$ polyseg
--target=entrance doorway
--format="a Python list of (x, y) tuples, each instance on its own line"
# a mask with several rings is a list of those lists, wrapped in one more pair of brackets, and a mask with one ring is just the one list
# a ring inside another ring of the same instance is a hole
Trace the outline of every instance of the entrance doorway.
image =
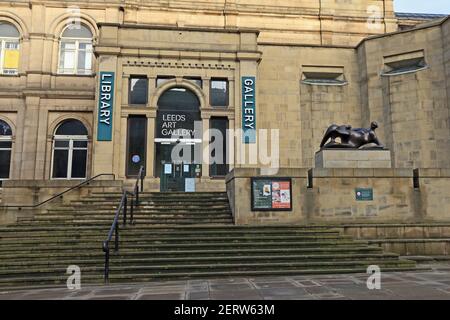
[(158, 100), (158, 107), (155, 140), (155, 149), (156, 153), (155, 162), (155, 175), (160, 178), (160, 188), (161, 192), (194, 192), (196, 178), (201, 178), (201, 162), (202, 124), (200, 114), (200, 102), (197, 96), (191, 91), (185, 88), (179, 87), (175, 87), (164, 92)]
[(193, 159), (186, 159), (175, 161), (173, 160), (172, 153), (175, 147), (180, 147), (185, 150), (190, 148), (193, 153), (194, 145), (178, 144), (159, 144), (157, 152), (157, 162), (159, 165), (160, 188), (161, 192), (195, 192), (195, 179), (201, 177), (201, 164), (197, 164)]

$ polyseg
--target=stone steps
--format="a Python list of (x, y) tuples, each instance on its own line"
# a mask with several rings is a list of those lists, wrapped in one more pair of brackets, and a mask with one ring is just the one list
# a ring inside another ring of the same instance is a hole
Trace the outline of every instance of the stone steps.
[[(223, 213), (230, 214), (231, 212), (229, 208), (225, 206), (215, 207), (190, 207), (186, 206), (182, 207), (169, 207), (165, 206), (160, 208), (156, 206), (141, 206), (133, 208), (135, 213), (150, 214), (176, 213), (197, 214), (204, 214)], [(117, 210), (117, 207), (113, 207), (99, 206), (98, 207), (92, 206), (86, 206), (84, 207), (71, 207), (64, 210), (54, 210), (52, 209), (45, 212), (38, 213), (38, 215), (59, 215), (63, 216), (70, 215), (76, 215), (80, 216), (94, 214), (100, 215), (107, 214), (115, 214)], [(128, 204), (128, 210), (130, 210), (130, 204)]]
[[(228, 202), (228, 195), (225, 193), (211, 194), (207, 196), (205, 195), (199, 196), (194, 193), (172, 195), (168, 193), (161, 194), (157, 193), (139, 193), (139, 199), (145, 202), (146, 201), (166, 203), (171, 202), (175, 203), (175, 202), (198, 203), (198, 204), (208, 202), (208, 203), (221, 202)], [(74, 202), (95, 202), (99, 201), (112, 202), (120, 201), (122, 194), (119, 196), (109, 196), (107, 195), (99, 196), (92, 194), (88, 197), (90, 198), (76, 199), (71, 200)], [(133, 198), (133, 196), (129, 196)]]
[[(167, 213), (163, 212), (155, 213), (148, 213), (136, 212), (132, 215), (137, 219), (160, 218), (171, 218), (175, 219), (180, 218), (180, 219), (185, 218), (197, 219), (208, 218), (212, 219), (215, 218), (231, 218), (229, 214), (225, 213), (206, 213), (202, 214), (194, 213)], [(113, 211), (108, 214), (99, 215), (98, 214), (86, 215), (38, 215), (32, 218), (23, 218), (18, 221), (22, 222), (43, 221), (49, 220), (60, 221), (85, 220), (106, 220), (111, 221), (115, 214)]]
[[(140, 203), (144, 204), (163, 205), (169, 203), (176, 205), (180, 205), (184, 204), (191, 205), (214, 205), (227, 204), (228, 200), (227, 196), (221, 196), (214, 199), (201, 199), (193, 197), (185, 198), (178, 197), (174, 198), (170, 198), (164, 197), (165, 198), (153, 197), (146, 197), (141, 195), (139, 197)], [(105, 205), (116, 205), (121, 199), (121, 197), (113, 198), (101, 198), (99, 197), (95, 198), (91, 197), (88, 199), (77, 200), (73, 200), (69, 203), (72, 205), (86, 205), (84, 204), (96, 205), (100, 204)]]
[[(262, 236), (254, 237), (244, 236), (226, 237), (226, 241), (241, 242), (278, 242), (281, 240), (285, 242), (307, 242), (316, 244), (323, 243), (358, 243), (367, 244), (367, 241), (354, 240), (349, 237), (331, 236), (324, 236), (320, 237), (316, 236), (288, 236)], [(35, 246), (63, 244), (70, 245), (82, 242), (87, 243), (92, 242), (96, 243), (104, 239), (104, 237), (98, 237), (97, 235), (93, 235), (88, 238), (73, 237), (59, 238), (60, 237), (52, 238), (46, 237), (42, 239), (38, 238), (30, 238), (24, 239), (18, 238), (0, 240), (0, 248), (5, 247), (30, 245)], [(207, 243), (224, 241), (224, 237), (192, 237), (192, 240), (188, 237), (179, 238), (175, 237), (157, 237), (148, 235), (150, 236), (138, 237), (126, 236), (126, 243), (132, 244), (145, 243), (174, 243), (178, 244), (197, 243)]]
[[(157, 251), (169, 249), (177, 249), (181, 250), (184, 248), (196, 249), (205, 248), (245, 248), (274, 247), (295, 246), (298, 248), (308, 249), (306, 248), (315, 249), (318, 245), (323, 248), (330, 247), (342, 247), (348, 249), (356, 248), (359, 246), (353, 242), (349, 241), (337, 242), (339, 241), (327, 242), (323, 241), (309, 242), (300, 242), (294, 241), (284, 242), (244, 242), (231, 242), (230, 243), (218, 242), (204, 243), (206, 242), (188, 243), (153, 243), (151, 244), (133, 243), (133, 250), (152, 250)], [(40, 246), (38, 245), (26, 247), (22, 245), (0, 246), (0, 253), (14, 252), (17, 255), (28, 252), (63, 251), (72, 251), (85, 249), (88, 250), (94, 250), (98, 248), (98, 243), (77, 243), (79, 244), (69, 246), (65, 245), (53, 245), (45, 244)], [(129, 243), (127, 239), (125, 243)]]
[[(211, 254), (199, 255), (194, 257), (190, 257), (184, 254), (178, 255), (158, 255), (153, 252), (150, 254), (131, 252), (124, 252), (112, 253), (111, 260), (117, 265), (125, 265), (137, 262), (149, 265), (186, 264), (204, 263), (209, 261), (217, 263), (224, 263), (240, 261), (252, 262), (256, 261), (277, 262), (281, 260), (286, 261), (304, 261), (302, 262), (315, 261), (327, 262), (334, 261), (347, 261), (357, 259), (363, 261), (373, 261), (386, 259), (386, 261), (397, 261), (399, 257), (397, 254), (389, 253), (385, 253), (381, 251), (369, 251), (351, 252), (347, 251), (323, 252), (294, 252), (288, 253), (282, 252), (276, 253), (272, 251), (270, 256), (263, 255), (268, 252), (251, 252), (240, 250), (240, 254), (234, 254), (230, 252), (216, 255)], [(49, 255), (44, 253), (41, 258), (32, 261), (24, 259), (10, 260), (9, 262), (6, 255), (4, 260), (0, 262), (0, 269), (5, 270), (5, 267), (14, 265), (26, 266), (43, 265), (52, 266), (61, 265), (66, 267), (71, 264), (78, 263), (82, 265), (87, 264), (93, 264), (103, 266), (104, 260), (104, 255), (87, 254), (76, 256), (72, 253), (67, 254)], [(31, 255), (17, 256), (25, 258)]]
[[(230, 224), (234, 221), (229, 217), (206, 218), (174, 217), (157, 217), (155, 218), (147, 218), (135, 219), (135, 223), (159, 225), (169, 225), (175, 223), (179, 225), (188, 224), (197, 224), (201, 223), (206, 224)], [(54, 223), (59, 223), (62, 227), (63, 225), (74, 226), (82, 226), (88, 223), (93, 226), (106, 227), (111, 225), (112, 217), (109, 222), (107, 219), (75, 219), (70, 221), (54, 219), (38, 220), (28, 221), (24, 222), (23, 226), (28, 226), (30, 227), (38, 225), (45, 225), (50, 226)]]
[[(172, 205), (168, 206), (167, 204), (156, 205), (152, 204), (147, 204), (139, 203), (139, 209), (146, 210), (174, 211), (180, 210), (183, 211), (195, 210), (200, 211), (206, 211), (215, 209), (220, 210), (229, 210), (228, 205), (199, 205)], [(54, 212), (69, 211), (85, 211), (87, 207), (90, 210), (95, 209), (96, 212), (97, 209), (104, 210), (113, 210), (117, 209), (118, 205), (116, 204), (104, 204), (94, 203), (96, 204), (75, 205), (71, 205), (65, 208), (65, 210), (59, 210), (51, 209), (49, 210)]]
[[(203, 191), (193, 193), (177, 192), (166, 192), (162, 193), (158, 192), (140, 192), (140, 196), (144, 197), (149, 196), (153, 197), (158, 198), (170, 199), (175, 197), (178, 198), (191, 198), (210, 199), (214, 199), (220, 197), (227, 197), (227, 192)], [(107, 192), (92, 192), (90, 196), (94, 198), (97, 197), (103, 197), (107, 198), (111, 197), (115, 198), (119, 198), (122, 196), (122, 192), (115, 192), (109, 191)]]
[[(223, 214), (230, 216), (229, 210), (222, 209), (220, 210), (217, 209), (212, 211), (204, 210), (160, 210), (150, 209), (146, 210), (140, 209), (134, 210), (134, 215), (146, 216), (147, 215), (188, 215), (195, 216), (216, 215)], [(62, 212), (58, 212), (40, 213), (35, 216), (37, 218), (45, 216), (52, 217), (65, 217), (69, 218), (74, 217), (83, 217), (81, 218), (89, 217), (94, 215), (103, 217), (108, 216), (108, 217), (113, 216), (116, 212), (116, 210), (105, 210), (85, 211), (81, 211), (71, 210), (73, 211)]]
[[(382, 250), (369, 250), (360, 248), (351, 250), (323, 250), (319, 251), (315, 250), (289, 249), (291, 250), (267, 249), (242, 249), (214, 251), (214, 250), (205, 251), (207, 250), (163, 251), (159, 252), (151, 251), (131, 251), (121, 250), (118, 254), (114, 254), (114, 261), (119, 261), (133, 259), (149, 259), (157, 261), (177, 259), (180, 262), (186, 263), (190, 261), (195, 261), (194, 257), (200, 259), (210, 260), (219, 259), (224, 262), (230, 259), (236, 259), (240, 257), (256, 257), (265, 256), (268, 261), (277, 261), (280, 255), (289, 259), (289, 256), (303, 256), (305, 260), (318, 259), (322, 256), (326, 261), (333, 261), (343, 259), (355, 259), (351, 257), (378, 255), (382, 254)], [(2, 265), (16, 264), (25, 265), (31, 262), (42, 263), (49, 263), (52, 265), (56, 265), (60, 263), (59, 261), (72, 261), (66, 266), (74, 264), (81, 260), (93, 260), (101, 261), (100, 266), (103, 266), (104, 256), (100, 249), (96, 251), (86, 251), (82, 252), (76, 251), (69, 252), (45, 253), (40, 252), (23, 254), (2, 254)], [(375, 260), (371, 258), (367, 260)]]
[[(185, 257), (147, 258), (129, 258), (119, 255), (113, 255), (111, 260), (120, 265), (138, 265), (143, 264), (147, 265), (154, 264), (182, 264), (203, 262), (250, 261), (269, 261), (273, 260), (280, 261), (345, 261), (354, 260), (363, 261), (368, 260), (372, 261), (379, 259), (398, 260), (398, 255), (390, 253), (364, 253), (360, 254), (321, 254), (299, 255), (273, 255), (269, 256), (247, 255), (212, 256), (198, 257), (191, 257), (187, 260)], [(25, 267), (50, 266), (63, 268), (73, 264), (82, 265), (102, 265), (104, 261), (103, 257), (98, 259), (93, 258), (87, 259), (80, 257), (77, 259), (50, 261), (47, 259), (35, 260), (31, 261), (27, 260), (22, 261), (0, 262), (0, 269), (4, 270), (7, 268), (20, 266)]]
[[(202, 236), (209, 235), (249, 235), (277, 234), (281, 235), (285, 234), (294, 235), (339, 235), (338, 231), (331, 229), (312, 229), (297, 227), (282, 227), (277, 228), (271, 227), (266, 228), (262, 227), (253, 228), (233, 226), (225, 226), (221, 225), (215, 226), (206, 225), (186, 226), (152, 226), (140, 224), (130, 226), (128, 225), (123, 229), (125, 233), (129, 228), (133, 235), (149, 234), (156, 235), (171, 235), (198, 236), (200, 231)], [(78, 234), (89, 232), (96, 232), (100, 230), (104, 230), (104, 227), (92, 226), (78, 226), (74, 227), (68, 226), (48, 226), (42, 227), (34, 225), (26, 227), (19, 225), (4, 228), (0, 228), (0, 237), (4, 237), (9, 234), (13, 235), (19, 232), (34, 232), (34, 234), (41, 233), (47, 231), (55, 235), (59, 231), (62, 235), (71, 233)], [(49, 233), (42, 233), (45, 235)]]
[[(182, 234), (170, 233), (166, 235), (151, 231), (147, 233), (143, 230), (138, 234), (129, 235), (128, 230), (122, 229), (121, 234), (122, 239), (131, 243), (143, 241), (148, 242), (160, 241), (173, 242), (181, 241), (186, 242), (208, 242), (220, 240), (229, 241), (245, 240), (246, 241), (258, 239), (262, 241), (279, 241), (283, 240), (287, 241), (292, 239), (297, 241), (338, 240), (340, 239), (345, 240), (353, 239), (349, 236), (340, 236), (333, 233), (313, 234), (315, 233), (298, 233), (288, 234), (284, 237), (277, 233), (249, 233), (248, 235), (240, 233), (228, 234), (211, 234), (209, 235), (201, 234), (197, 236), (194, 234)], [(16, 242), (33, 243), (45, 241), (47, 244), (56, 241), (102, 241), (107, 237), (98, 232), (85, 231), (78, 233), (54, 233), (42, 232), (18, 233), (10, 232), (12, 233), (2, 235), (2, 243), (8, 244)]]
[[(180, 249), (174, 250), (144, 250), (137, 248), (122, 248), (119, 253), (120, 256), (153, 257), (186, 257), (188, 260), (192, 255), (201, 256), (210, 256), (245, 255), (272, 254), (276, 253), (285, 255), (292, 254), (303, 254), (308, 255), (321, 253), (326, 254), (344, 253), (349, 254), (358, 253), (381, 253), (382, 249), (378, 247), (360, 246), (353, 246), (312, 247), (298, 248), (284, 248), (280, 247), (270, 248), (257, 248), (253, 247), (247, 248), (228, 248), (224, 249), (204, 248), (200, 248), (185, 250)], [(103, 252), (100, 250), (91, 251), (87, 250), (71, 249), (70, 247), (64, 250), (51, 250), (46, 253), (38, 250), (6, 252), (1, 252), (2, 259), (17, 259), (21, 258), (25, 259), (29, 258), (38, 259), (42, 257), (47, 259), (51, 258), (68, 257), (81, 257), (104, 256)], [(113, 243), (110, 248), (113, 250)]]
[[(299, 270), (317, 268), (322, 270), (327, 269), (334, 269), (338, 267), (357, 267), (375, 265), (386, 267), (408, 267), (415, 266), (414, 262), (399, 260), (394, 260), (382, 259), (384, 260), (359, 261), (354, 260), (344, 261), (314, 261), (300, 262), (296, 261), (282, 262), (242, 262), (238, 263), (234, 262), (225, 263), (183, 264), (164, 264), (160, 265), (150, 264), (129, 265), (123, 266), (115, 264), (110, 267), (111, 272), (115, 274), (144, 273), (163, 273), (168, 276), (172, 273), (192, 273), (200, 271), (210, 272), (237, 271), (251, 271), (256, 268), (259, 270), (274, 270), (278, 268), (288, 270), (292, 268)], [(45, 268), (9, 269), (4, 271), (0, 270), (0, 284), (4, 275), (11, 276), (26, 276), (31, 274), (51, 276), (58, 273), (62, 274), (66, 272), (67, 267), (60, 268), (54, 267), (49, 267)], [(103, 270), (103, 266), (83, 266), (82, 270), (83, 274), (102, 274)]]
[[(185, 206), (183, 205), (192, 206), (202, 207), (213, 206), (221, 206), (228, 205), (228, 199), (224, 198), (212, 200), (198, 200), (194, 198), (192, 199), (183, 199), (179, 198), (172, 200), (156, 199), (152, 199), (139, 197), (139, 204), (146, 206), (150, 206), (163, 207), (169, 204), (172, 206)], [(93, 201), (89, 200), (73, 200), (66, 204), (69, 207), (81, 207), (86, 205), (91, 206), (95, 206), (116, 207), (119, 205), (121, 198), (109, 200), (97, 200)], [(63, 208), (50, 208), (53, 210), (63, 210)], [(130, 202), (132, 198), (129, 197), (128, 199)]]
[[(230, 276), (308, 274), (351, 272), (365, 272), (368, 265), (377, 264), (385, 270), (397, 271), (415, 269), (415, 262), (400, 259), (396, 254), (384, 253), (380, 246), (371, 246), (365, 241), (356, 241), (350, 236), (342, 235), (340, 231), (326, 226), (313, 227), (303, 226), (234, 226), (230, 208), (225, 193), (207, 193), (191, 194), (177, 193), (165, 194), (143, 193), (141, 205), (134, 211), (135, 225), (120, 226), (120, 251), (114, 254), (114, 238), (110, 244), (111, 251), (110, 274), (111, 282), (129, 282), (200, 277), (204, 278)], [(65, 271), (69, 265), (79, 265), (82, 273), (82, 283), (103, 283), (104, 257), (102, 245), (112, 224), (115, 209), (122, 195), (118, 193), (96, 194), (80, 201), (72, 201), (69, 206), (52, 208), (31, 218), (23, 218), (16, 225), (0, 228), (0, 288), (65, 284), (68, 276)]]
[(365, 240), (373, 245), (377, 245), (386, 250), (394, 250), (399, 253), (406, 256), (424, 255), (441, 256), (450, 256), (450, 238), (436, 238), (429, 237), (425, 238), (416, 238), (412, 239), (408, 238), (398, 239), (371, 239)]
[[(237, 271), (233, 270), (201, 272), (198, 271), (185, 273), (181, 272), (166, 274), (168, 273), (118, 274), (110, 274), (110, 283), (129, 283), (146, 282), (160, 280), (189, 279), (203, 279), (216, 278), (239, 277), (261, 276), (300, 275), (338, 274), (365, 273), (369, 264), (347, 267), (339, 267), (320, 269), (316, 267), (301, 269), (296, 267), (288, 269), (259, 270), (241, 271)], [(67, 276), (64, 272), (64, 275), (54, 276), (18, 277), (13, 277), (6, 279), (0, 279), (0, 286), (3, 290), (20, 289), (33, 287), (46, 288), (51, 287), (66, 286)], [(86, 275), (82, 277), (83, 283), (94, 284), (103, 284), (103, 275)], [(418, 269), (411, 266), (403, 267), (394, 267), (390, 266), (382, 268), (383, 272), (393, 272), (410, 271), (413, 269)]]

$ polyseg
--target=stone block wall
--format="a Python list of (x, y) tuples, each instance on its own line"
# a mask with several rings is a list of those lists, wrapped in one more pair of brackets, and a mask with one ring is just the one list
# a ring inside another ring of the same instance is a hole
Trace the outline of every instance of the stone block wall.
[(51, 201), (36, 208), (20, 207), (21, 206), (30, 206), (38, 204), (47, 200), (77, 185), (81, 181), (73, 181), (55, 180), (51, 181), (45, 180), (9, 180), (3, 182), (2, 193), (1, 192), (2, 199), (0, 209), (0, 225), (16, 223), (19, 218), (24, 217), (32, 217), (37, 213), (47, 209), (53, 206), (66, 205), (71, 201), (78, 200), (89, 195), (93, 192), (122, 192), (123, 181), (118, 180), (114, 181), (110, 180), (97, 180), (89, 182), (81, 187), (68, 192), (62, 196)]
[[(450, 121), (449, 116), (450, 78), (450, 20), (423, 26), (415, 30), (389, 34), (397, 29), (392, 0), (323, 1), (217, 0), (204, 2), (186, 1), (173, 3), (132, 0), (87, 1), (77, 1), (81, 8), (81, 20), (93, 31), (96, 50), (94, 74), (87, 76), (71, 76), (58, 74), (59, 38), (68, 20), (67, 5), (73, 5), (74, 1), (52, 0), (47, 2), (19, 0), (0, 2), (0, 19), (15, 23), (20, 33), (20, 66), (18, 76), (0, 76), (0, 117), (13, 127), (13, 147), (10, 179), (41, 180), (50, 178), (52, 151), (52, 135), (57, 124), (72, 117), (83, 122), (89, 131), (88, 174), (112, 172), (125, 178), (126, 118), (130, 114), (152, 114), (155, 106), (143, 110), (115, 108), (115, 135), (122, 140), (99, 147), (95, 140), (96, 72), (117, 69), (117, 75), (148, 74), (152, 83), (158, 74), (175, 74), (180, 78), (201, 72), (205, 78), (228, 77), (231, 85), (230, 98), (234, 106), (220, 115), (230, 116), (230, 128), (240, 129), (241, 124), (240, 75), (257, 75), (257, 129), (279, 129), (280, 167), (309, 168), (314, 166), (314, 157), (325, 129), (332, 123), (350, 124), (355, 127), (366, 126), (373, 120), (379, 121), (379, 137), (392, 151), (395, 168), (450, 168)], [(428, 69), (416, 73), (387, 78), (380, 76), (385, 55), (404, 53), (424, 49)], [(318, 86), (301, 83), (304, 66), (325, 66), (342, 68), (348, 84), (344, 86)], [(381, 30), (370, 27), (370, 7), (382, 8)], [(118, 79), (116, 104), (126, 100), (128, 87), (126, 80)], [(153, 143), (149, 143), (148, 154), (153, 154)], [(205, 119), (212, 114), (212, 110), (205, 110)], [(202, 63), (209, 67), (203, 69), (196, 67)], [(102, 52), (99, 43), (101, 39), (105, 45)], [(148, 167), (152, 166), (153, 160), (149, 156)], [(120, 59), (115, 56), (121, 49)]]
[(400, 224), (387, 224), (338, 224), (333, 227), (345, 234), (357, 239), (366, 240), (369, 244), (381, 246), (384, 251), (391, 252), (406, 256), (446, 256), (450, 255), (450, 223), (431, 223), (409, 224), (404, 223)]
[[(356, 221), (385, 222), (392, 222), (396, 221), (403, 222), (413, 221), (418, 218), (414, 200), (417, 195), (412, 184), (412, 171), (408, 171), (385, 169), (333, 169), (331, 170), (314, 170), (314, 188), (308, 192), (313, 210), (308, 213), (309, 221), (314, 223), (323, 222), (330, 223)], [(355, 188), (373, 188), (374, 201), (356, 201)]]
[(447, 106), (450, 107), (450, 53), (450, 23), (447, 22), (442, 25), (442, 30), (443, 52), (443, 61), (445, 73), (447, 94)]
[[(403, 223), (426, 222), (450, 222), (450, 171), (438, 169), (434, 170), (420, 169), (420, 188), (416, 189), (413, 184), (413, 171), (408, 169), (313, 169), (313, 188), (307, 188), (308, 173), (306, 169), (280, 169), (274, 177), (292, 177), (292, 191), (293, 211), (273, 212), (251, 211), (251, 177), (258, 177), (262, 176), (259, 169), (235, 169), (227, 177), (227, 189), (231, 202), (236, 224), (242, 225), (287, 224), (326, 224), (347, 223)], [(356, 201), (356, 188), (373, 188), (374, 201)]]
[[(280, 167), (302, 167), (309, 168), (314, 166), (314, 155), (318, 148), (324, 133), (331, 123), (348, 123), (356, 127), (361, 125), (359, 95), (359, 77), (357, 65), (357, 57), (353, 49), (310, 48), (292, 46), (260, 46), (263, 54), (258, 70), (258, 107), (257, 124), (259, 129), (279, 129)], [(317, 86), (305, 84), (301, 82), (304, 67), (311, 66), (339, 66), (343, 68), (344, 75), (349, 85), (341, 86)]]
[[(448, 88), (448, 78), (446, 65), (443, 59), (448, 41), (443, 35), (450, 24), (448, 20), (442, 24), (419, 28), (415, 30), (397, 33), (386, 36), (370, 38), (366, 40), (358, 47), (359, 57), (365, 56), (361, 65), (362, 112), (365, 116), (363, 125), (368, 125), (369, 121), (377, 121), (382, 125), (379, 131), (379, 138), (386, 143), (393, 155), (393, 166), (400, 168), (450, 168), (450, 132)], [(428, 68), (416, 72), (393, 76), (382, 76), (381, 73), (386, 69), (385, 62), (387, 56), (424, 51), (424, 58)]]
[[(42, 180), (9, 180), (3, 182), (2, 195), (3, 204), (9, 206), (34, 205), (44, 201), (64, 191), (81, 183), (80, 181), (53, 180), (54, 181)], [(118, 180), (116, 181), (106, 180), (107, 178), (104, 180), (98, 180), (90, 182), (81, 188), (72, 191), (66, 194), (61, 199), (55, 199), (56, 202), (65, 203), (73, 199), (77, 199), (88, 195), (92, 192), (120, 192), (123, 184), (123, 182)]]
[[(393, 167), (400, 168), (450, 168), (450, 139), (449, 90), (450, 58), (448, 54), (449, 38), (444, 36), (450, 32), (450, 20), (429, 24), (413, 30), (369, 38), (363, 41), (356, 49), (350, 48), (267, 45), (260, 42), (259, 47), (262, 51), (262, 58), (258, 70), (258, 128), (280, 129), (280, 167), (301, 167), (308, 168), (314, 166), (314, 154), (318, 149), (325, 130), (331, 124), (349, 124), (355, 127), (368, 127), (371, 121), (377, 121), (380, 126), (377, 133), (381, 141), (391, 150)], [(385, 57), (410, 53), (423, 50), (427, 68), (417, 72), (388, 77), (380, 75), (386, 69)], [(342, 68), (347, 85), (341, 86), (310, 85), (302, 83), (302, 71), (309, 66), (328, 66)]]

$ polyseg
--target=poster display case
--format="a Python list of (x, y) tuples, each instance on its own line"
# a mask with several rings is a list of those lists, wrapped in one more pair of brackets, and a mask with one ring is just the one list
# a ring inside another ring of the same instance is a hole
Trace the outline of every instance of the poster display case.
[(292, 211), (292, 182), (290, 178), (252, 178), (251, 183), (251, 211)]

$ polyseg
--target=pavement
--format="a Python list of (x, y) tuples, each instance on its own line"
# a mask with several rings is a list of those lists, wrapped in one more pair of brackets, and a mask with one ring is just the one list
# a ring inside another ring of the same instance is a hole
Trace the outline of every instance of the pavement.
[(330, 299), (335, 300), (450, 300), (450, 263), (426, 265), (430, 269), (411, 272), (381, 273), (381, 290), (368, 290), (367, 285), (368, 274), (324, 275), (296, 276), (244, 277), (197, 280), (165, 281), (135, 284), (83, 287), (78, 290), (69, 290), (65, 288), (47, 289), (35, 289), (15, 291), (3, 291), (0, 287), (0, 300), (137, 300), (326, 300)]

